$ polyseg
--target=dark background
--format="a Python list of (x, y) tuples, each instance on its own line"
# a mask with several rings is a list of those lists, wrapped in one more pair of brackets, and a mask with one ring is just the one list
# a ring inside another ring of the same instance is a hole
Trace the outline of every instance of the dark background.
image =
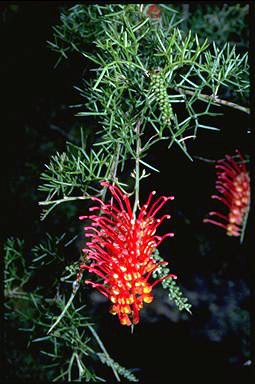
[[(155, 289), (155, 302), (142, 311), (142, 319), (131, 336), (129, 328), (120, 326), (117, 320), (107, 313), (108, 303), (98, 297), (96, 293), (91, 293), (91, 313), (97, 320), (98, 332), (112, 357), (124, 366), (138, 368), (134, 372), (144, 382), (161, 382), (158, 380), (174, 368), (187, 366), (240, 367), (251, 358), (252, 341), (250, 337), (251, 319), (249, 314), (253, 297), (251, 293), (253, 274), (252, 267), (254, 207), (251, 213), (244, 242), (241, 246), (239, 240), (227, 237), (220, 228), (203, 224), (202, 219), (212, 207), (210, 196), (214, 190), (214, 165), (195, 159), (192, 164), (179, 149), (174, 147), (169, 152), (165, 146), (155, 146), (151, 156), (152, 163), (161, 170), (160, 174), (146, 180), (141, 190), (141, 195), (147, 196), (148, 189), (156, 189), (159, 194), (174, 194), (175, 200), (169, 204), (171, 212), (170, 231), (175, 232), (175, 237), (162, 244), (161, 250), (164, 255), (171, 253), (170, 264), (172, 273), (177, 274), (179, 283), (192, 305), (192, 315), (179, 312), (160, 288)], [(3, 198), (2, 216), (3, 220), (2, 233), (4, 239), (11, 236), (23, 238), (28, 249), (46, 232), (59, 234), (63, 232), (73, 234), (81, 230), (77, 218), (82, 211), (84, 203), (76, 203), (73, 210), (62, 208), (41, 223), (39, 216), (41, 210), (37, 203), (45, 197), (37, 189), (40, 182), (39, 177), (52, 154), (64, 151), (66, 141), (79, 127), (78, 119), (69, 105), (81, 103), (81, 99), (74, 87), (80, 85), (85, 65), (74, 53), (71, 59), (53, 69), (58, 57), (47, 46), (47, 40), (52, 40), (52, 26), (58, 23), (60, 3), (49, 2), (41, 3), (32, 2), (13, 5), (0, 4), (1, 28), (1, 58), (0, 68), (2, 83), (2, 144), (4, 159), (2, 166), (7, 172)], [(212, 159), (223, 158), (226, 153), (233, 154), (236, 147), (251, 158), (250, 170), (252, 166), (254, 148), (252, 144), (253, 133), (247, 133), (250, 128), (250, 118), (245, 114), (229, 108), (221, 108), (224, 115), (214, 118), (221, 132), (200, 131), (195, 143), (187, 145), (191, 155)], [(26, 367), (20, 368), (20, 354), (33, 354), (26, 346), (24, 335), (8, 325), (6, 349), (8, 374), (5, 382), (17, 380), (17, 372), (26, 372)], [(78, 244), (69, 259), (78, 260), (80, 255)], [(36, 371), (30, 368), (31, 376), (28, 380), (36, 377)], [(47, 281), (47, 276), (42, 277), (42, 282)], [(37, 357), (31, 364), (38, 364)]]

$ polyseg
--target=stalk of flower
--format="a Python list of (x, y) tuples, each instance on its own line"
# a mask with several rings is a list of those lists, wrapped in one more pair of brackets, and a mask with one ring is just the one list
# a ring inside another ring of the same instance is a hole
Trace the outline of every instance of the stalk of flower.
[(232, 156), (226, 154), (225, 159), (218, 160), (215, 167), (219, 170), (216, 175), (216, 189), (220, 195), (212, 195), (211, 197), (220, 201), (227, 207), (228, 211), (227, 215), (213, 211), (209, 212), (209, 216), (214, 216), (219, 219), (219, 221), (208, 218), (204, 219), (203, 222), (209, 222), (225, 229), (228, 236), (234, 236), (239, 237), (242, 231), (246, 216), (249, 210), (250, 202), (250, 178), (243, 158), (240, 151), (236, 150), (239, 160), (240, 161), (235, 160)]
[(159, 266), (169, 264), (165, 262), (157, 262), (151, 255), (166, 237), (172, 237), (174, 233), (168, 233), (162, 236), (155, 235), (157, 229), (164, 219), (169, 219), (171, 215), (164, 215), (160, 218), (155, 217), (158, 212), (168, 200), (173, 200), (174, 196), (161, 196), (151, 205), (151, 201), (156, 191), (151, 192), (146, 203), (134, 215), (130, 204), (129, 197), (118, 188), (105, 181), (100, 184), (109, 189), (113, 198), (109, 204), (105, 203), (99, 198), (91, 197), (98, 205), (91, 207), (90, 211), (100, 210), (102, 215), (81, 216), (80, 219), (89, 218), (92, 222), (90, 226), (85, 226), (85, 236), (91, 238), (83, 250), (86, 261), (90, 259), (90, 263), (81, 263), (81, 270), (86, 269), (103, 279), (102, 283), (85, 280), (85, 284), (90, 284), (109, 299), (112, 303), (110, 311), (113, 315), (117, 314), (122, 325), (130, 325), (139, 323), (139, 313), (145, 303), (149, 303), (153, 301), (152, 289), (156, 284), (170, 276), (176, 279), (175, 275), (167, 275), (151, 283), (148, 281), (151, 275)]

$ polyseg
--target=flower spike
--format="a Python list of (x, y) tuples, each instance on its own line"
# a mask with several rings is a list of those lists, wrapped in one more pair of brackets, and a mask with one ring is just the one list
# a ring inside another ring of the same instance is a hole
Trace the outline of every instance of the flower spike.
[[(86, 279), (85, 284), (90, 284), (109, 299), (112, 303), (109, 313), (117, 314), (121, 324), (130, 326), (139, 322), (139, 313), (145, 303), (153, 302), (152, 288), (157, 284), (168, 277), (176, 279), (175, 275), (169, 274), (151, 283), (148, 281), (151, 275), (159, 266), (169, 264), (165, 262), (158, 262), (151, 256), (160, 243), (168, 236), (174, 236), (171, 232), (162, 236), (155, 236), (157, 228), (165, 218), (170, 218), (170, 215), (165, 215), (158, 219), (154, 218), (156, 214), (168, 200), (172, 200), (173, 196), (166, 197), (162, 196), (149, 208), (153, 196), (156, 192), (151, 192), (147, 201), (141, 208), (136, 218), (132, 211), (129, 198), (117, 187), (104, 180), (101, 185), (108, 188), (113, 196), (109, 205), (96, 197), (91, 199), (99, 205), (90, 208), (90, 211), (100, 210), (102, 215), (81, 216), (80, 219), (89, 219), (93, 222), (84, 228), (86, 232), (84, 236), (92, 238), (83, 250), (86, 262), (80, 265), (81, 270), (86, 269), (103, 279), (103, 283), (96, 283)], [(90, 265), (86, 260), (91, 260)]]
[[(211, 218), (213, 215), (217, 220), (213, 220), (209, 218), (205, 218), (202, 222), (208, 222), (226, 229), (227, 236), (234, 236), (238, 237), (241, 236), (242, 231), (246, 217), (249, 210), (250, 202), (250, 178), (243, 158), (239, 150), (235, 150), (239, 158), (239, 163), (230, 155), (226, 155), (224, 160), (218, 160), (215, 167), (218, 171), (216, 174), (216, 189), (219, 195), (212, 195), (211, 197), (220, 201), (227, 207), (228, 212), (227, 214), (223, 214), (213, 211), (208, 214)], [(223, 221), (218, 221), (217, 219), (221, 219)]]

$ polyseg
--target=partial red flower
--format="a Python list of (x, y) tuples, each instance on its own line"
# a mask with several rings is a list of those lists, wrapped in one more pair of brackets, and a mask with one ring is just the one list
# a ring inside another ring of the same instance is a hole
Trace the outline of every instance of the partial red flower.
[(156, 5), (150, 5), (150, 7), (149, 5), (146, 13), (146, 16), (150, 17), (152, 19), (160, 19), (160, 6)]
[(234, 159), (232, 156), (228, 155), (225, 156), (226, 159), (218, 160), (215, 167), (218, 171), (216, 174), (216, 189), (219, 193), (219, 195), (212, 195), (211, 197), (220, 201), (224, 204), (228, 211), (226, 215), (214, 211), (209, 212), (209, 216), (214, 216), (220, 221), (207, 218), (202, 221), (209, 222), (218, 226), (225, 228), (228, 236), (240, 236), (246, 215), (249, 209), (250, 199), (250, 178), (243, 158), (240, 151), (236, 150), (238, 158)]
[(92, 222), (90, 226), (85, 226), (85, 236), (91, 238), (84, 250), (85, 261), (91, 260), (90, 264), (82, 263), (80, 267), (87, 270), (103, 279), (102, 284), (85, 279), (85, 283), (90, 284), (109, 299), (112, 303), (110, 311), (113, 315), (117, 314), (122, 325), (138, 324), (139, 320), (139, 312), (143, 307), (144, 303), (150, 303), (153, 299), (152, 290), (154, 286), (164, 279), (170, 276), (176, 279), (176, 275), (168, 275), (151, 283), (148, 281), (152, 273), (162, 264), (169, 264), (165, 262), (158, 262), (151, 256), (153, 252), (166, 237), (173, 236), (173, 233), (168, 233), (162, 236), (155, 236), (156, 230), (165, 218), (170, 218), (170, 215), (164, 215), (160, 218), (155, 218), (156, 214), (168, 200), (172, 200), (173, 196), (160, 196), (151, 206), (151, 201), (155, 191), (151, 192), (147, 201), (139, 210), (134, 217), (129, 199), (118, 187), (110, 185), (107, 181), (100, 184), (108, 188), (112, 195), (111, 202), (107, 204), (97, 197), (91, 199), (99, 204), (90, 208), (90, 211), (100, 211), (101, 215), (80, 216), (80, 219), (89, 218)]

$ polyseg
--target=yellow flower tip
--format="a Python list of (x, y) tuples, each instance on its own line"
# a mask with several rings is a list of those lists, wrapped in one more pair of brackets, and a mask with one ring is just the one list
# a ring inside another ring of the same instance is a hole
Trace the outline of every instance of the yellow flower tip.
[(130, 326), (132, 324), (130, 320), (127, 315), (128, 314), (124, 314), (123, 317), (120, 318), (120, 321), (121, 325), (125, 325)]
[(150, 285), (148, 285), (144, 287), (143, 292), (146, 293), (147, 293), (151, 292), (152, 288)]
[(146, 295), (143, 297), (143, 301), (146, 303), (151, 303), (153, 300), (153, 296), (151, 295)]

